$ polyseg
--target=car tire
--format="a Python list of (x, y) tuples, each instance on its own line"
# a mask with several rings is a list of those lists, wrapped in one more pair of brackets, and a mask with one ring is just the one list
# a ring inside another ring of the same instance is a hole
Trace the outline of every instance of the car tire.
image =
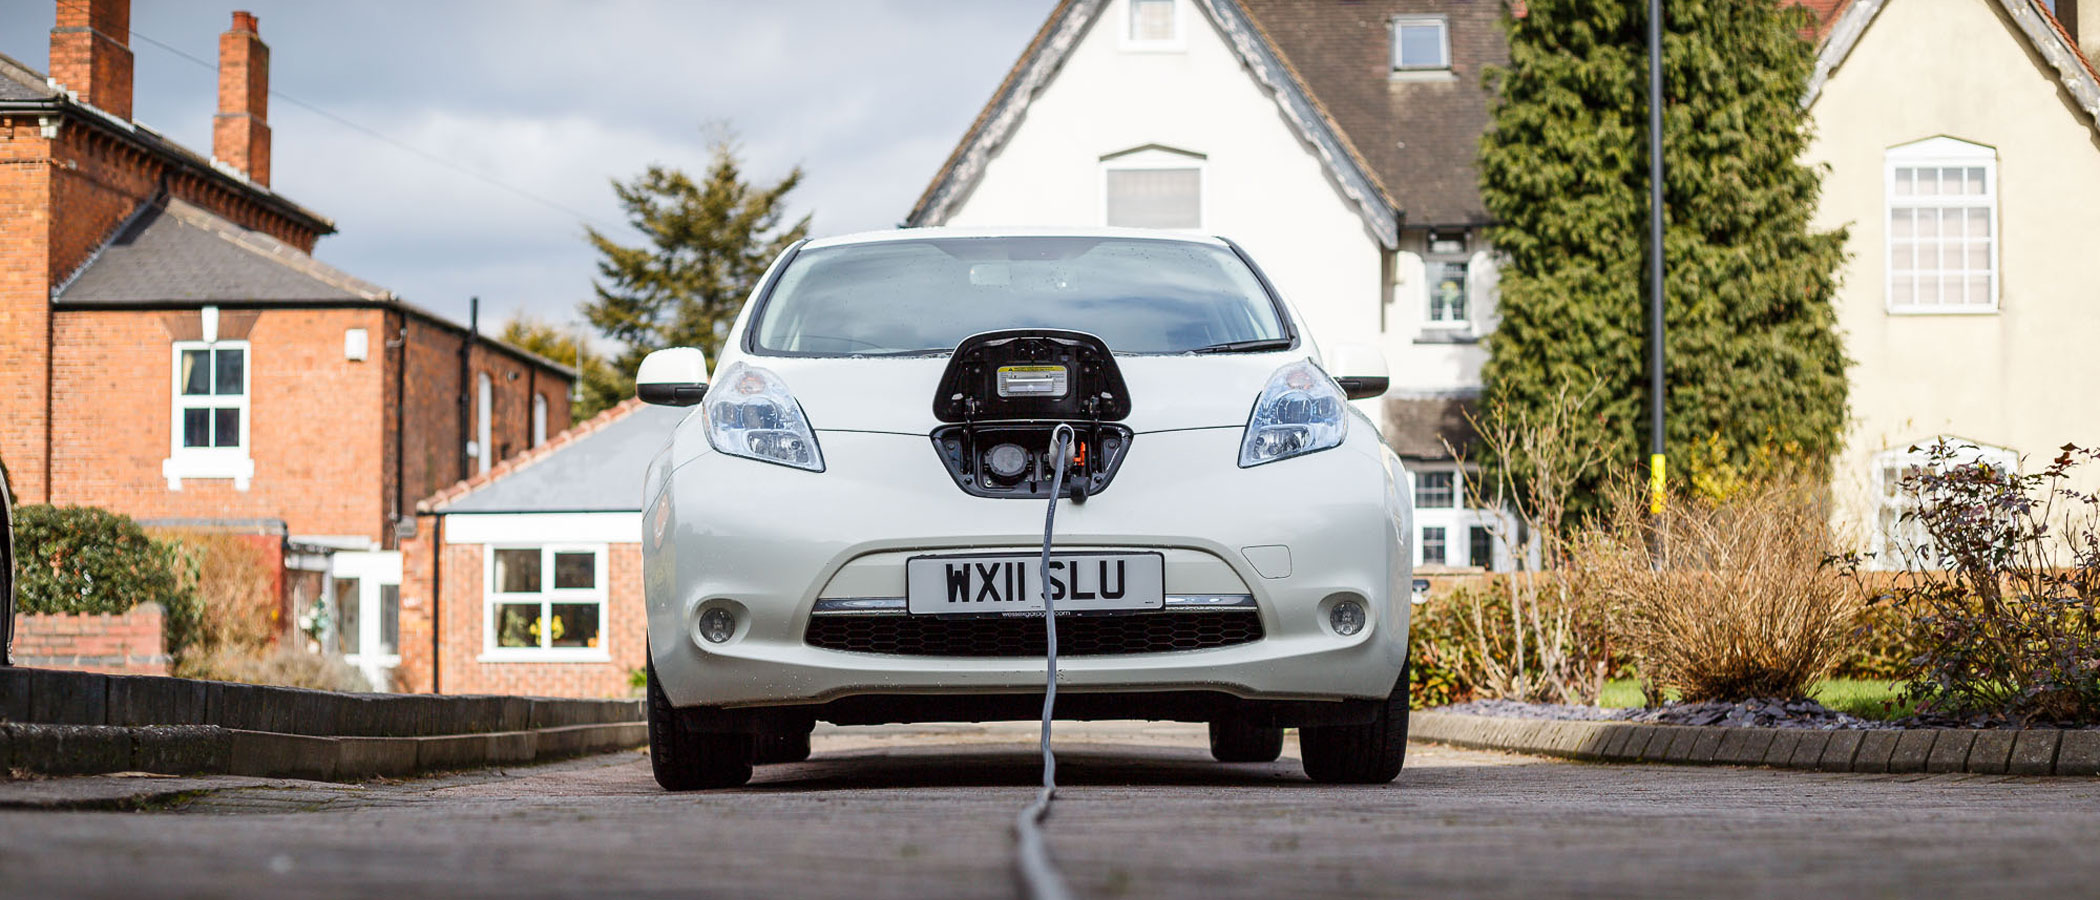
[(713, 733), (693, 731), (670, 703), (661, 688), (651, 660), (648, 664), (647, 711), (650, 758), (655, 779), (665, 790), (682, 791), (740, 786), (751, 778), (754, 756), (754, 740), (752, 735), (740, 733)]
[(1334, 784), (1381, 784), (1393, 781), (1403, 769), (1407, 740), (1409, 709), (1409, 667), (1404, 661), (1397, 684), (1387, 699), (1378, 706), (1373, 721), (1363, 724), (1304, 727), (1300, 729), (1301, 757), (1305, 773), (1314, 782)]
[(1284, 740), (1284, 729), (1280, 727), (1267, 727), (1248, 724), (1234, 719), (1226, 719), (1209, 722), (1209, 738), (1211, 754), (1216, 761), (1231, 763), (1258, 763), (1273, 762), (1281, 756)]
[(806, 761), (812, 754), (810, 731), (797, 730), (785, 733), (767, 733), (757, 736), (755, 762), (759, 764), (769, 764), (790, 763)]

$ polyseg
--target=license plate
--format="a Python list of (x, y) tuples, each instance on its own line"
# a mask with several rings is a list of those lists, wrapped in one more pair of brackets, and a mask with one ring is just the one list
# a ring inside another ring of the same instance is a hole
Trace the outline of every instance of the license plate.
[[(992, 555), (915, 557), (907, 561), (908, 612), (918, 615), (986, 615), (1043, 613), (1041, 555)], [(1050, 594), (1058, 613), (1160, 610), (1164, 604), (1163, 556), (1156, 553), (1053, 553), (1049, 562)]]

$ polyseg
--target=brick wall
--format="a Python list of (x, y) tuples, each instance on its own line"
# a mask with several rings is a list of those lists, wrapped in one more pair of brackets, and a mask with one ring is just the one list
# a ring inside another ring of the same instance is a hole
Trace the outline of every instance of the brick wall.
[(20, 666), (133, 675), (167, 675), (169, 664), (163, 637), (163, 611), (157, 603), (145, 603), (124, 614), (16, 614), (13, 661)]
[(39, 115), (0, 116), (0, 419), (10, 426), (0, 430), (0, 459), (6, 460), (19, 500), (44, 503), (49, 497), (51, 460), (46, 454), (50, 405), (46, 372), (50, 352), (50, 291), (80, 267), (130, 214), (162, 189), (246, 227), (261, 230), (310, 253), (319, 234), (310, 225), (262, 202), (259, 197), (176, 164), (100, 126), (70, 114), (57, 117), (57, 139), (45, 139)]
[[(415, 539), (403, 542), (403, 577), (401, 622), (402, 662), (396, 674), (405, 691), (431, 691), (433, 599), (439, 622), (437, 669), (438, 688), (443, 694), (492, 693), (563, 697), (628, 697), (629, 673), (646, 665), (646, 614), (642, 586), (640, 544), (613, 544), (607, 549), (608, 593), (601, 634), (610, 662), (481, 662), (487, 640), (484, 605), (484, 545), (447, 544), (433, 560), (436, 517), (422, 516)], [(433, 596), (433, 561), (443, 582)]]
[[(250, 455), (256, 470), (247, 490), (239, 490), (232, 479), (184, 479), (180, 490), (170, 490), (161, 466), (172, 450), (173, 341), (197, 338), (202, 314), (194, 310), (61, 309), (53, 316), (51, 501), (101, 506), (141, 518), (281, 519), (293, 535), (358, 535), (386, 545), (394, 540), (390, 524), (399, 513), (394, 477), (396, 378), (402, 350), (385, 346), (407, 328), (402, 452), (407, 493), (397, 498), (405, 508), (463, 477), (458, 402), (460, 333), (418, 317), (376, 308), (221, 310), (220, 337), (250, 342)], [(567, 378), (483, 344), (470, 355), (472, 371), (490, 373), (493, 395), (492, 443), (500, 455), (522, 452), (530, 441), (532, 388), (549, 396), (549, 435), (568, 426)], [(344, 333), (353, 327), (368, 330), (368, 359), (354, 362), (343, 357)]]
[(184, 479), (179, 490), (170, 490), (161, 468), (172, 446), (173, 342), (200, 334), (199, 311), (59, 310), (54, 317), (53, 502), (101, 506), (140, 518), (283, 519), (293, 534), (362, 535), (381, 540), (388, 505), (381, 473), (390, 397), (384, 396), (383, 357), (375, 351), (364, 362), (344, 359), (344, 331), (366, 327), (375, 348), (383, 343), (384, 312), (372, 309), (286, 309), (222, 313), (220, 338), (244, 338), (249, 342), (250, 454), (256, 470), (247, 491), (237, 490), (232, 479)]
[[(464, 383), (461, 378), (460, 351), (465, 338), (459, 332), (409, 316), (406, 328), (406, 369), (409, 379), (401, 396), (405, 410), (402, 478), (406, 485), (404, 509), (477, 472), (477, 467), (465, 457), (465, 443), (475, 438), (478, 396), (475, 376), (485, 373), (490, 376), (492, 399), (491, 433), (495, 454), (492, 464), (530, 448), (532, 394), (537, 393), (548, 400), (547, 436), (551, 437), (570, 426), (567, 377), (480, 341), (470, 353)], [(460, 400), (463, 395), (468, 402), (467, 417), (462, 426)]]
[(48, 493), (45, 451), (48, 417), (48, 337), (49, 333), (51, 142), (42, 138), (36, 117), (0, 117), (0, 422), (0, 460), (5, 460), (18, 502), (41, 503)]

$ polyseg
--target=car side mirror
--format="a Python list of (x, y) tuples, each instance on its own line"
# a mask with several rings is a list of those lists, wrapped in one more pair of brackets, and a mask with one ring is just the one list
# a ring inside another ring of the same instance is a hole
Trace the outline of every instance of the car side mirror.
[(1382, 352), (1374, 346), (1360, 343), (1341, 343), (1328, 354), (1328, 370), (1348, 398), (1352, 400), (1370, 399), (1384, 395), (1390, 384), (1389, 370)]
[(707, 390), (707, 362), (703, 351), (689, 347), (676, 347), (652, 352), (641, 362), (635, 378), (636, 396), (645, 403), (668, 406), (690, 406), (700, 403)]

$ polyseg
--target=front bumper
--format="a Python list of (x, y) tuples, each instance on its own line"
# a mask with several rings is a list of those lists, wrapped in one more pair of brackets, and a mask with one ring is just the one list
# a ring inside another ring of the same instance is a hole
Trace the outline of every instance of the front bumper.
[[(964, 698), (1040, 693), (1045, 671), (1042, 657), (955, 658), (847, 652), (809, 647), (803, 635), (818, 598), (902, 590), (901, 566), (883, 567), (914, 553), (1040, 549), (1043, 503), (975, 497), (955, 487), (925, 436), (854, 432), (819, 432), (828, 470), (818, 474), (705, 451), (672, 471), (668, 488), (645, 513), (645, 575), (652, 660), (665, 693), (675, 706), (717, 708), (832, 705), (853, 697), (921, 697), (914, 720), (947, 718), (937, 697), (955, 697), (954, 718), (970, 718)], [(1392, 691), (1406, 654), (1409, 568), (1403, 474), (1364, 421), (1339, 448), (1244, 470), (1235, 465), (1240, 428), (1140, 433), (1109, 489), (1080, 505), (1063, 502), (1057, 513), (1057, 548), (1164, 550), (1187, 564), (1168, 568), (1168, 594), (1244, 592), (1256, 601), (1265, 637), (1251, 643), (1189, 651), (1059, 658), (1061, 693), (1186, 693), (1264, 701), (1329, 701), (1384, 698)], [(1371, 619), (1359, 634), (1343, 637), (1327, 626), (1326, 609), (1343, 596), (1364, 601)], [(714, 606), (736, 614), (736, 632), (723, 644), (698, 637), (697, 618)], [(1258, 551), (1271, 578), (1256, 569), (1242, 547), (1288, 547), (1288, 570), (1277, 568), (1274, 550)]]

